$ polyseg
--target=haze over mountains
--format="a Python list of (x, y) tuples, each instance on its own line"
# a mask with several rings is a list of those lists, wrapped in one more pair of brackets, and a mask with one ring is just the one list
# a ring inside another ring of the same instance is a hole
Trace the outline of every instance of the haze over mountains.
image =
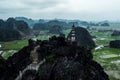
[(58, 19), (47, 20), (41, 19), (37, 20), (29, 19), (25, 17), (18, 17), (14, 18), (9, 18), (6, 20), (2, 20), (1, 18), (0, 23), (0, 31), (1, 29), (0, 34), (1, 38), (0, 41), (8, 41), (15, 40), (19, 39), (28, 38), (31, 36), (34, 36), (34, 34), (38, 34), (40, 33), (36, 33), (36, 29), (37, 31), (40, 30), (38, 31), (44, 30), (48, 30), (52, 33), (54, 34), (58, 34), (62, 33), (62, 29), (70, 29), (73, 24), (76, 26), (88, 27), (93, 26), (108, 26), (110, 25), (108, 21), (96, 22), (90, 22), (79, 20), (74, 20)]
[[(38, 23), (42, 23), (43, 24), (48, 22), (49, 23), (53, 22), (57, 24), (61, 24), (59, 23), (62, 22), (73, 24), (74, 21), (74, 25), (75, 24), (83, 26), (86, 26), (91, 25), (92, 26), (94, 25), (97, 26), (95, 25), (99, 26), (103, 24), (104, 27), (104, 24), (102, 23), (109, 23), (110, 22), (106, 20), (104, 21), (95, 22), (94, 20), (94, 22), (90, 21), (86, 21), (77, 19), (56, 19), (58, 18), (54, 19), (41, 19), (35, 20), (31, 18), (23, 17), (15, 17), (16, 20), (22, 20), (26, 22), (31, 26), (33, 26), (33, 24)], [(58, 23), (53, 21), (60, 21)], [(110, 26), (108, 24), (106, 25)]]

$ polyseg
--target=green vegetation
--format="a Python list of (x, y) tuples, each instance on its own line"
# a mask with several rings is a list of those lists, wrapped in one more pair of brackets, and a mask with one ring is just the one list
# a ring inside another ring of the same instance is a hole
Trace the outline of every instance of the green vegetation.
[(93, 52), (94, 60), (100, 63), (103, 67), (106, 72), (109, 76), (110, 80), (120, 80), (120, 67), (119, 69), (120, 63), (120, 49), (111, 48), (107, 47), (108, 45), (109, 47), (109, 42), (112, 40), (120, 40), (120, 37), (111, 37), (111, 33), (113, 32), (98, 32), (96, 31), (100, 29), (105, 30), (113, 29), (113, 28), (117, 30), (119, 29), (118, 25), (117, 27), (108, 27), (110, 28), (106, 27), (96, 27), (97, 30), (95, 30), (89, 31), (92, 33), (90, 34), (97, 37), (97, 38), (96, 42), (97, 46), (102, 45), (107, 45), (106, 47), (101, 48), (97, 50), (94, 50)]
[(1, 43), (2, 47), (1, 49), (0, 47), (0, 50), (7, 51), (8, 50), (12, 50), (10, 49), (15, 50), (19, 50), (28, 44), (28, 41), (26, 40), (17, 40), (13, 41), (5, 42)]
[(15, 50), (8, 50), (7, 52), (6, 50), (2, 56), (5, 60), (6, 59), (11, 56), (17, 51)]
[[(120, 40), (120, 37), (111, 37), (111, 33), (113, 32), (97, 32), (98, 28), (99, 29), (103, 29), (102, 30), (108, 29), (107, 30), (110, 29), (114, 28), (115, 29), (119, 29), (118, 25), (117, 27), (113, 27), (114, 26), (115, 26), (114, 24), (111, 28), (111, 25), (109, 28), (107, 27), (93, 27), (97, 29), (97, 30), (91, 30), (88, 32), (90, 32), (92, 36), (96, 36), (97, 37), (95, 43), (96, 41), (97, 46), (102, 45), (107, 45), (107, 46), (97, 50), (93, 50), (93, 52), (94, 60), (98, 62), (102, 65), (104, 69), (108, 74), (110, 78), (110, 80), (120, 80), (120, 67), (119, 69), (120, 63), (120, 49), (109, 48), (108, 45), (109, 47), (109, 42), (112, 40)], [(6, 60), (8, 57), (13, 55), (13, 53), (8, 51), (11, 50), (20, 50), (22, 47), (27, 46), (28, 43), (27, 40), (15, 40), (17, 41), (13, 41), (0, 43), (2, 45), (2, 49), (1, 47), (0, 50), (2, 50), (6, 52), (4, 56), (3, 54), (3, 56)], [(33, 37), (33, 39), (38, 39), (45, 40), (54, 35), (56, 34), (48, 34), (48, 33), (46, 30), (45, 32), (43, 31), (41, 35), (37, 37)], [(63, 32), (67, 37), (67, 35), (70, 31), (70, 29), (66, 30), (63, 30)], [(49, 61), (53, 61), (54, 57), (53, 59), (54, 56), (52, 55), (48, 57), (48, 61), (51, 60)]]
[[(26, 39), (23, 40), (18, 40), (6, 42), (0, 42), (0, 43), (2, 46), (0, 49), (0, 50), (4, 51), (4, 55), (2, 55), (4, 59), (7, 59), (8, 57), (14, 55), (12, 54), (16, 52), (12, 52), (11, 50), (13, 50), (17, 51), (23, 48), (23, 47), (28, 45), (28, 40)], [(54, 35), (59, 36), (55, 34), (49, 34), (48, 31), (42, 31), (42, 35), (41, 35), (37, 37), (33, 37), (33, 39), (46, 40), (50, 38), (50, 37)]]
[(115, 40), (120, 40), (120, 37), (116, 36), (118, 37), (113, 37), (111, 36), (112, 32), (97, 32), (93, 30), (91, 31), (90, 32), (92, 36), (96, 36), (97, 38), (96, 44), (99, 45), (105, 44), (109, 44), (110, 41)]
[(2, 46), (0, 49), (0, 50), (4, 51), (3, 55), (2, 55), (4, 59), (6, 59), (11, 56), (14, 55), (12, 54), (19, 50), (23, 48), (23, 47), (28, 45), (28, 41), (26, 40), (14, 40), (16, 41), (3, 42), (0, 43)]
[(68, 30), (63, 30), (63, 33), (65, 34), (66, 38), (69, 33), (71, 29), (66, 29)]

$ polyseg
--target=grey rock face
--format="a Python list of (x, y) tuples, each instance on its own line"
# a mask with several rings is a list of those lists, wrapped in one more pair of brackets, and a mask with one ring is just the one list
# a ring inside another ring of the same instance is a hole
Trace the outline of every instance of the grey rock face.
[[(92, 39), (91, 35), (89, 33), (85, 28), (79, 27), (75, 27), (75, 34), (76, 42), (77, 42), (79, 46), (84, 47), (91, 49), (95, 48), (95, 44), (93, 40)], [(71, 37), (71, 31), (68, 36), (68, 38)]]
[[(31, 71), (33, 70), (28, 71), (27, 70), (25, 74), (23, 74), (23, 80), (29, 80), (27, 79), (36, 80), (109, 80), (109, 78), (107, 74), (104, 71), (100, 64), (96, 62), (92, 59), (93, 57), (92, 52), (91, 54), (91, 49), (85, 48), (87, 47), (82, 47), (78, 45), (75, 42), (71, 43), (67, 42), (64, 37), (56, 37), (54, 36), (48, 40), (42, 41), (35, 41), (29, 40), (29, 46), (25, 47), (11, 57), (4, 61), (3, 59), (0, 59), (0, 62), (3, 64), (0, 64), (0, 72), (1, 70), (0, 76), (0, 80), (14, 80), (18, 74), (20, 70), (22, 70), (28, 65), (32, 62), (30, 57), (30, 53), (33, 48), (36, 46), (34, 45), (38, 45), (40, 46), (37, 51), (37, 52), (39, 55), (39, 60), (41, 60), (41, 58), (46, 60), (39, 68), (38, 73), (35, 72), (37, 71)], [(1, 71), (2, 70), (4, 71)]]
[[(39, 67), (38, 76), (38, 80), (109, 80), (109, 77), (108, 76), (104, 71), (100, 64), (91, 59), (94, 57), (92, 55), (91, 50), (89, 50), (83, 47), (81, 47), (72, 43), (72, 44), (67, 43), (63, 45), (55, 47), (54, 46), (58, 45), (57, 44), (58, 39), (56, 36), (56, 39), (55, 37), (56, 45), (53, 46), (53, 48), (50, 52), (52, 53), (50, 54), (48, 54), (46, 58), (46, 62), (41, 66)], [(49, 41), (48, 43), (43, 45), (44, 46), (49, 44)], [(46, 50), (49, 48), (43, 48)]]

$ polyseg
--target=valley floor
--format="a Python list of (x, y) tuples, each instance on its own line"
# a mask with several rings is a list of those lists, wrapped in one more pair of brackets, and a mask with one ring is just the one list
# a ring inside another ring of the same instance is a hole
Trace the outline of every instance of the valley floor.
[[(94, 60), (95, 60), (101, 64), (108, 75), (109, 75), (110, 79), (111, 80), (120, 80), (120, 49), (109, 48), (109, 42), (112, 40), (120, 40), (120, 37), (111, 37), (111, 33), (113, 32), (104, 32), (106, 33), (99, 32), (95, 30), (90, 30), (89, 33), (90, 31), (91, 35), (98, 37), (95, 40), (97, 47), (97, 49), (95, 50), (93, 50)], [(0, 43), (2, 47), (1, 46), (0, 51), (4, 51), (2, 55), (6, 60), (8, 57), (13, 55), (13, 53), (14, 53), (22, 48), (22, 47), (27, 45), (27, 43), (28, 45), (27, 40), (18, 40), (16, 41), (12, 41), (8, 42)], [(49, 39), (50, 35), (51, 37), (52, 35), (45, 34), (37, 37), (33, 37), (33, 39), (40, 39), (44, 40), (45, 39)], [(70, 30), (65, 30), (63, 31), (66, 35), (68, 34)], [(99, 27), (98, 29), (100, 29)]]

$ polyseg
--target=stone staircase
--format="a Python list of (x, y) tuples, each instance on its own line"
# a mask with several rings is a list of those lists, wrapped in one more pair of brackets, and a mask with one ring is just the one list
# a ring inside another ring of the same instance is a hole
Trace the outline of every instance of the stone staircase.
[(31, 64), (27, 66), (24, 70), (20, 71), (19, 70), (19, 75), (17, 76), (15, 80), (21, 80), (24, 73), (28, 70), (35, 70), (37, 73), (39, 66), (40, 68), (40, 64), (41, 65), (47, 60), (43, 59), (43, 60), (39, 62), (38, 57), (37, 49), (41, 46), (37, 46), (33, 49), (35, 50), (32, 50), (30, 56), (32, 57), (33, 61)]

